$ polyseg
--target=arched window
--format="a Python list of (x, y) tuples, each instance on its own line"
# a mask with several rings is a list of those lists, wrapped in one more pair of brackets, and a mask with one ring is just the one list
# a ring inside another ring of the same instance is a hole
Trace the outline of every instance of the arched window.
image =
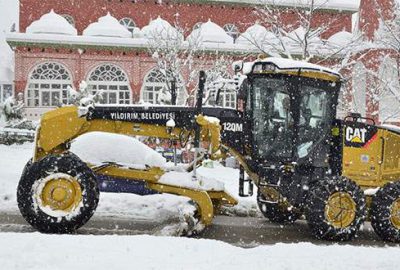
[(202, 22), (198, 22), (193, 26), (192, 30), (196, 30), (200, 28), (203, 23)]
[(237, 27), (235, 26), (237, 25), (231, 24), (227, 24), (223, 26), (223, 28), (227, 34), (231, 36), (235, 41), (239, 35), (239, 31)]
[(400, 122), (400, 93), (399, 72), (397, 64), (395, 60), (387, 56), (384, 60), (379, 69), (378, 84), (379, 94), (379, 118), (380, 122)]
[(353, 72), (352, 84), (353, 96), (352, 108), (353, 112), (356, 112), (361, 114), (362, 116), (366, 116), (366, 108), (367, 106), (366, 102), (367, 80), (367, 75), (365, 66), (360, 62), (359, 62), (355, 64)]
[(88, 86), (91, 91), (94, 94), (101, 90), (102, 97), (101, 104), (130, 104), (131, 98), (131, 92), (128, 78), (124, 71), (116, 65), (110, 64), (105, 64), (95, 68), (90, 74), (88, 78)]
[(71, 15), (67, 14), (62, 14), (64, 15), (60, 15), (65, 18), (68, 22), (69, 23), (73, 26), (75, 27), (75, 21), (73, 17)]
[[(165, 94), (169, 95), (171, 87), (171, 82), (173, 78), (172, 74), (168, 72), (167, 74), (163, 73), (158, 69), (154, 69), (149, 72), (145, 78), (142, 88), (141, 98), (143, 102), (154, 104), (159, 104), (164, 102), (160, 99), (160, 95)], [(182, 78), (178, 78), (176, 83), (177, 95), (177, 104), (183, 104), (186, 98), (186, 94), (183, 83)]]
[(123, 18), (119, 21), (120, 23), (120, 24), (124, 26), (126, 29), (132, 33), (133, 33), (134, 30), (136, 26), (135, 22), (130, 18)]
[(27, 107), (53, 107), (69, 103), (67, 87), (72, 85), (72, 79), (70, 74), (64, 66), (58, 63), (52, 62), (48, 62), (37, 65), (32, 72), (28, 80), (27, 87), (26, 101)]

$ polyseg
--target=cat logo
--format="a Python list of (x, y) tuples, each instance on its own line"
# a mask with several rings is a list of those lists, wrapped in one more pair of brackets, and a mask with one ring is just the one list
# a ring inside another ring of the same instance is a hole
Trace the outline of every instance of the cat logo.
[(365, 143), (367, 129), (363, 128), (357, 128), (347, 127), (346, 130), (346, 141), (353, 143)]

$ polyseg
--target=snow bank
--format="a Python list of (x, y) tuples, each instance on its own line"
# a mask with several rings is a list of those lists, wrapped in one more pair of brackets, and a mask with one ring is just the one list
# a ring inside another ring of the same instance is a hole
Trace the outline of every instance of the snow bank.
[(17, 211), (16, 194), (17, 186), (23, 169), (25, 165), (33, 155), (33, 144), (29, 143), (22, 145), (14, 145), (8, 146), (0, 144), (0, 211)]
[(77, 155), (83, 160), (95, 164), (101, 164), (107, 162), (114, 162), (127, 167), (139, 167), (148, 166), (163, 167), (167, 164), (165, 158), (161, 155), (135, 138), (123, 135), (99, 132), (92, 132), (83, 135), (74, 140), (71, 146), (71, 151)]
[[(180, 219), (188, 210), (192, 206), (189, 202), (189, 198), (166, 194), (142, 196), (131, 194), (101, 193), (100, 200), (95, 216), (107, 216), (137, 219), (155, 219), (159, 220)], [(10, 146), (0, 145), (0, 212), (17, 212), (16, 193), (17, 185), (24, 167), (33, 154), (33, 143), (29, 143), (22, 145), (14, 145)], [(228, 215), (251, 216), (261, 216), (256, 204), (256, 196), (243, 198), (238, 196), (238, 183), (239, 171), (235, 169), (225, 167), (214, 161), (212, 168), (200, 167), (197, 171), (200, 178), (214, 179), (223, 183), (225, 190), (239, 201), (239, 204), (234, 207), (224, 208), (224, 213)], [(89, 151), (92, 151), (99, 155), (95, 147)], [(94, 145), (98, 148), (104, 148), (104, 145)], [(77, 148), (78, 144), (74, 143), (72, 148)], [(104, 143), (111, 144), (108, 139)], [(88, 143), (92, 144), (91, 140), (87, 139)], [(132, 138), (128, 138), (130, 144)], [(79, 149), (84, 150), (83, 146)], [(116, 152), (115, 156), (119, 157)]]
[(94, 269), (98, 270), (119, 269), (192, 269), (217, 269), (221, 270), (248, 269), (272, 269), (277, 270), (286, 269), (307, 270), (314, 269), (323, 270), (350, 269), (354, 270), (379, 269), (396, 269), (400, 262), (398, 247), (377, 248), (371, 247), (358, 247), (346, 245), (339, 245), (321, 246), (308, 243), (286, 244), (281, 243), (269, 246), (262, 246), (247, 249), (233, 246), (223, 242), (211, 240), (172, 237), (138, 236), (122, 236), (112, 235), (104, 236), (82, 235), (47, 235), (36, 233), (0, 233), (0, 261), (3, 269), (36, 269), (40, 270), (53, 269)]
[(238, 202), (237, 206), (231, 207), (226, 207), (222, 209), (223, 214), (233, 216), (260, 216), (262, 215), (258, 208), (256, 200), (257, 189), (258, 188), (254, 187), (254, 192), (253, 196), (249, 197), (239, 197), (238, 193), (239, 189), (239, 169), (228, 168), (223, 166), (219, 163), (214, 161), (212, 167), (200, 167), (197, 171), (200, 176), (210, 179), (215, 179), (223, 183), (225, 191), (234, 197)]

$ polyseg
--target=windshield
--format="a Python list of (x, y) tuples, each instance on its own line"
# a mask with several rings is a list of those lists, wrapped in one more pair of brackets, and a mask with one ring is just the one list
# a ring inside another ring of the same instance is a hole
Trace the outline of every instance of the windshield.
[(254, 80), (253, 89), (252, 105), (253, 109), (253, 136), (257, 150), (259, 156), (291, 157), (292, 149), (293, 127), (293, 119), (291, 107), (291, 99), (289, 93), (288, 85), (286, 81), (282, 80), (267, 78), (259, 78)]
[(306, 157), (315, 143), (319, 141), (319, 138), (323, 138), (324, 131), (328, 128), (328, 110), (330, 109), (328, 96), (327, 92), (318, 88), (305, 85), (301, 85), (301, 92), (300, 114), (299, 127), (297, 154), (299, 158)]
[(331, 106), (330, 102), (333, 91), (327, 91), (326, 86), (321, 85), (315, 81), (302, 80), (301, 84), (293, 78), (256, 77), (253, 81), (252, 93), (250, 98), (253, 115), (252, 119), (253, 125), (253, 139), (257, 154), (260, 158), (277, 159), (286, 159), (294, 157), (302, 158), (307, 156), (319, 140), (324, 138), (323, 134), (329, 130), (331, 116), (330, 115)]

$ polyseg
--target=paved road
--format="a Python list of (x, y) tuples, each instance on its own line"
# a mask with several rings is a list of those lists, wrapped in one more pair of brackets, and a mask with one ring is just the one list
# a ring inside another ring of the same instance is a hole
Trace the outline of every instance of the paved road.
[[(214, 239), (219, 240), (243, 247), (251, 247), (266, 244), (274, 244), (280, 242), (286, 243), (307, 242), (323, 245), (336, 244), (331, 242), (317, 240), (310, 236), (306, 223), (303, 221), (299, 221), (292, 225), (280, 226), (259, 218), (217, 216), (214, 220), (213, 225), (205, 229), (197, 238)], [(147, 220), (131, 220), (126, 218), (107, 216), (97, 216), (95, 215), (85, 226), (78, 230), (78, 234), (116, 234), (125, 235), (148, 234), (160, 234), (161, 230), (167, 225), (177, 223), (176, 219), (168, 221), (163, 224)], [(0, 231), (5, 232), (30, 232), (34, 231), (24, 220), (18, 213), (0, 213)], [(397, 246), (392, 243), (385, 243), (378, 238), (373, 231), (369, 223), (365, 223), (364, 227), (357, 238), (350, 242), (346, 242), (342, 244), (373, 246)]]

